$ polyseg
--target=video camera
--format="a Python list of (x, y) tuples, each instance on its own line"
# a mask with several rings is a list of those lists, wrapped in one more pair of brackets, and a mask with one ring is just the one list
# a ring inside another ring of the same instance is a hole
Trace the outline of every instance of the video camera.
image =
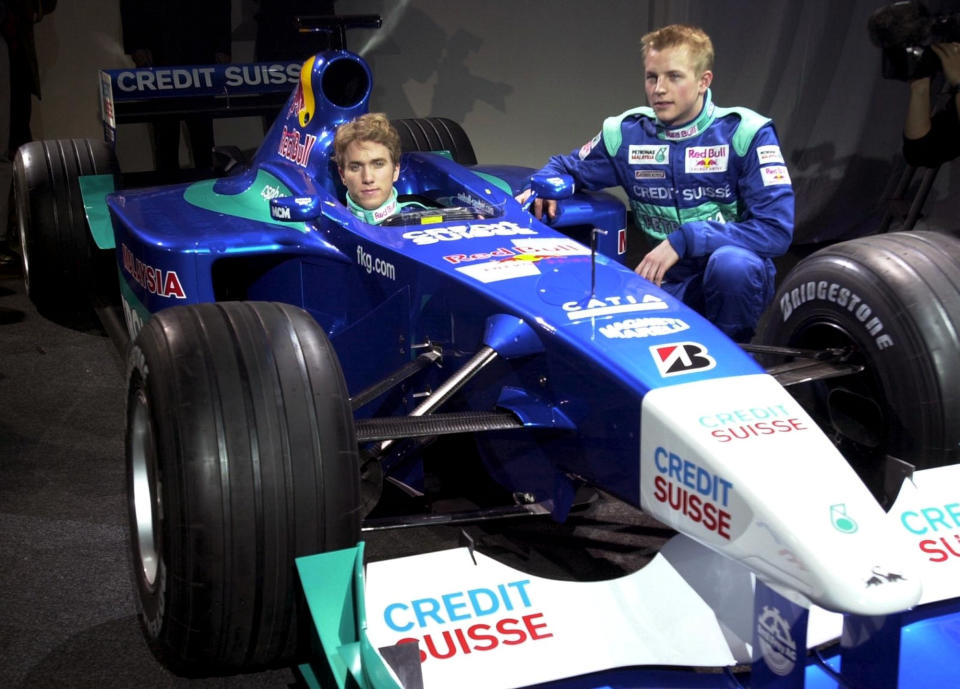
[(875, 10), (868, 20), (868, 31), (872, 42), (882, 49), (882, 74), (883, 78), (907, 81), (932, 76), (941, 70), (940, 60), (930, 47), (934, 43), (960, 42), (960, 12), (931, 14), (923, 3), (913, 0), (891, 3)]

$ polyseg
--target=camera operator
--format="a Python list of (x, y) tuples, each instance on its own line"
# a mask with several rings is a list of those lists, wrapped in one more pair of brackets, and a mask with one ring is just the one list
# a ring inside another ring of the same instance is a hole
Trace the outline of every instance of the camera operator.
[(960, 42), (934, 43), (931, 48), (940, 60), (945, 81), (950, 90), (950, 97), (944, 108), (931, 117), (931, 78), (927, 76), (909, 81), (910, 93), (903, 138), (903, 154), (908, 164), (914, 166), (935, 167), (960, 155), (960, 122), (958, 118), (958, 100), (960, 96)]

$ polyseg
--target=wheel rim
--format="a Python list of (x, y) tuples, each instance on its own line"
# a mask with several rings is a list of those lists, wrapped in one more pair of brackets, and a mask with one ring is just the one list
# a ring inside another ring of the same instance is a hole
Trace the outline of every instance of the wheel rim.
[(891, 431), (885, 392), (874, 372), (861, 344), (846, 328), (835, 322), (816, 319), (797, 328), (787, 345), (802, 348), (839, 348), (851, 351), (847, 361), (863, 364), (865, 368), (863, 372), (840, 378), (817, 381), (803, 386), (794, 392), (794, 396), (827, 434), (868, 486), (874, 487), (880, 479), (884, 447), (889, 443)]
[(27, 231), (26, 227), (25, 202), (21, 194), (15, 193), (15, 204), (17, 215), (17, 226), (21, 250), (23, 277), (25, 288), (28, 295), (30, 294), (30, 282), (29, 278), (30, 274), (29, 266), (28, 245)]
[(155, 473), (155, 449), (153, 429), (149, 416), (149, 409), (144, 391), (140, 388), (134, 396), (130, 420), (130, 449), (133, 513), (140, 573), (147, 586), (151, 589), (155, 586), (160, 565), (160, 552), (158, 544), (158, 527), (162, 514), (159, 496), (159, 488)]

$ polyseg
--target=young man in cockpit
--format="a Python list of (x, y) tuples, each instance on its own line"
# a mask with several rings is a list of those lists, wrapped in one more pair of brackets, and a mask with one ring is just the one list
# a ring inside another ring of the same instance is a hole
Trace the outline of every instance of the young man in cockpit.
[(398, 178), (401, 149), (399, 134), (383, 113), (368, 113), (342, 125), (337, 129), (334, 140), (334, 148), (339, 174), (347, 190), (346, 203), (349, 209), (356, 217), (369, 224), (378, 225), (407, 206), (421, 208), (420, 203), (399, 201), (397, 192), (393, 185)]

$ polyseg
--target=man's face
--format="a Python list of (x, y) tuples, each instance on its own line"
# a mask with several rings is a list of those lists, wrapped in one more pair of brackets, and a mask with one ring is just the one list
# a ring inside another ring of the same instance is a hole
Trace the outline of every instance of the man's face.
[(346, 148), (343, 160), (339, 168), (341, 179), (353, 201), (366, 210), (376, 210), (390, 197), (394, 183), (399, 176), (399, 168), (393, 161), (387, 147), (382, 144), (370, 141), (353, 141)]
[(687, 46), (674, 46), (659, 50), (649, 49), (644, 62), (645, 72), (645, 89), (648, 101), (659, 120), (669, 127), (684, 124), (694, 119), (702, 106), (702, 98), (712, 80), (712, 72), (706, 71), (698, 76)]

